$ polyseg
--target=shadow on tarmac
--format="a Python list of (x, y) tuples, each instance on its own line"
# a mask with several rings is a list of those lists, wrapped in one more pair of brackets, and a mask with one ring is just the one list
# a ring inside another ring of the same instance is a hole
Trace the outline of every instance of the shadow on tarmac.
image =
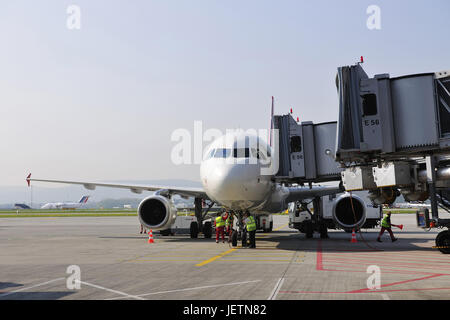
[[(362, 231), (364, 241), (359, 233), (357, 233), (357, 244), (350, 243), (351, 234), (339, 231), (329, 232), (329, 238), (325, 239), (320, 239), (318, 233), (314, 233), (314, 238), (310, 239), (306, 239), (305, 235), (301, 233), (296, 233), (292, 230), (280, 230), (267, 233), (258, 232), (256, 241), (257, 249), (272, 249), (313, 252), (317, 252), (320, 242), (321, 252), (328, 252), (350, 251), (355, 252), (380, 251), (392, 252), (409, 251), (438, 252), (438, 250), (431, 247), (434, 246), (434, 238), (439, 232), (433, 231), (429, 232), (409, 231), (394, 232), (394, 234), (399, 240), (393, 244), (387, 234), (383, 234), (382, 243), (375, 241), (379, 232), (368, 232)], [(198, 238), (194, 239), (190, 238), (188, 234), (179, 234), (172, 236), (162, 236), (157, 233), (154, 237), (155, 241), (163, 240), (168, 243), (215, 243), (215, 235), (213, 234), (211, 238), (205, 238), (200, 233)], [(402, 238), (402, 234), (406, 234), (411, 235), (424, 233), (433, 235), (433, 239), (415, 238)], [(122, 239), (139, 239), (146, 240), (144, 235), (139, 237), (101, 237), (99, 238)], [(417, 245), (431, 242), (433, 243), (426, 247)], [(268, 245), (268, 243), (275, 243), (275, 246)], [(261, 241), (265, 243), (258, 246)], [(241, 245), (240, 240), (237, 245)]]
[[(0, 282), (0, 290), (2, 290), (8, 288), (20, 287), (24, 285), (16, 283), (8, 282)], [(0, 292), (0, 294), (2, 293), (4, 292)]]
[(12, 293), (6, 296), (2, 297), (0, 295), (0, 300), (55, 300), (60, 299), (69, 295), (73, 294), (73, 292), (57, 292), (53, 291), (51, 292), (20, 292)]

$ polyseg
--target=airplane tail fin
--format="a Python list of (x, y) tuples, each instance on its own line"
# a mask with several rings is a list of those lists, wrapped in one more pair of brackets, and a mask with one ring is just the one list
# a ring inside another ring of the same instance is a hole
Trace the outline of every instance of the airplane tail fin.
[(26, 179), (28, 186), (29, 188), (30, 186), (30, 184), (31, 174), (30, 172)]
[(80, 199), (79, 203), (85, 203), (89, 200), (87, 199), (91, 196), (84, 196)]

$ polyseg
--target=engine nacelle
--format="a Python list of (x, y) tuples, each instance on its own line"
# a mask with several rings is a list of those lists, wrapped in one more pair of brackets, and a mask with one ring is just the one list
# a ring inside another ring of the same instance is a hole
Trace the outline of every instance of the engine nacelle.
[(346, 230), (350, 230), (354, 228), (359, 228), (365, 223), (366, 219), (366, 210), (364, 201), (360, 197), (346, 193), (337, 198), (333, 206), (333, 218), (336, 223), (342, 228)]
[(177, 211), (172, 201), (162, 196), (158, 195), (153, 195), (142, 200), (138, 207), (137, 211), (139, 219), (142, 225), (149, 229), (156, 230), (162, 230), (170, 228), (174, 223), (177, 216)]

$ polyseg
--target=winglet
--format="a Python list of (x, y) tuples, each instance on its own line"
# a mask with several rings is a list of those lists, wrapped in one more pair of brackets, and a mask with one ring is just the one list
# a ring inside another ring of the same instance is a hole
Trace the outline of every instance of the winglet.
[(30, 172), (26, 179), (28, 186), (29, 188), (30, 186), (30, 184), (31, 174)]

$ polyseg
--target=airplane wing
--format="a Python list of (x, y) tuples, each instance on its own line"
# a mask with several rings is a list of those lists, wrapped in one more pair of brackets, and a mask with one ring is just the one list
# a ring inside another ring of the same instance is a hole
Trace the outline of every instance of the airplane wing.
[(296, 201), (329, 195), (340, 193), (345, 191), (341, 183), (338, 187), (331, 187), (315, 186), (311, 188), (307, 187), (288, 187), (289, 194), (286, 199), (287, 203)]
[(61, 180), (39, 179), (31, 178), (31, 172), (26, 179), (29, 187), (31, 182), (31, 181), (40, 182), (71, 184), (82, 185), (89, 190), (93, 190), (97, 187), (105, 187), (127, 189), (134, 193), (140, 194), (144, 191), (158, 191), (162, 195), (166, 195), (177, 194), (186, 197), (192, 197), (201, 198), (206, 200), (210, 199), (202, 188), (187, 188), (177, 187), (148, 185), (128, 185), (124, 184), (104, 183), (93, 182), (71, 181)]

